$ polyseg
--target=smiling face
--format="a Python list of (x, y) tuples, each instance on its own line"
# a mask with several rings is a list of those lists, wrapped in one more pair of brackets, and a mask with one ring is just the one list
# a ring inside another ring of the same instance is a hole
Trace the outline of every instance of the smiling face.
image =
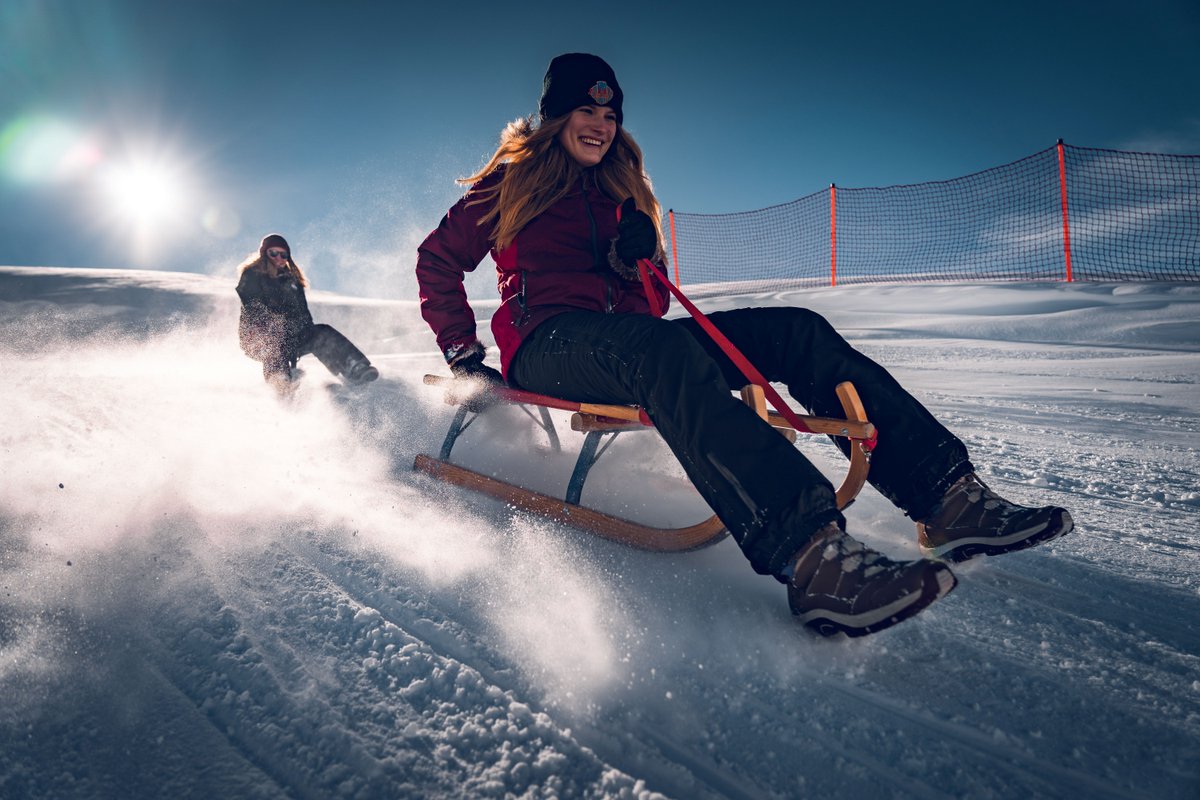
[(590, 105), (578, 107), (571, 112), (558, 137), (559, 142), (570, 156), (583, 167), (593, 167), (600, 162), (608, 151), (616, 135), (617, 128), (616, 113), (611, 109), (603, 106)]

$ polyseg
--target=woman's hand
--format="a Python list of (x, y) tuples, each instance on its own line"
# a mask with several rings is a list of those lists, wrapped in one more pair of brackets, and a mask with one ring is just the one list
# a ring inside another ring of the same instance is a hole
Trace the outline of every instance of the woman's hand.
[(500, 372), (484, 363), (485, 350), (476, 342), (466, 355), (456, 360), (449, 365), (452, 373), (457, 381), (461, 382), (463, 388), (458, 395), (458, 401), (470, 411), (478, 413), (484, 410), (496, 401), (490, 389), (504, 386), (504, 381)]
[(484, 363), (484, 353), (482, 347), (477, 352), (473, 352), (451, 364), (450, 368), (453, 375), (460, 379), (475, 379), (482, 380), (487, 384), (503, 386), (504, 382), (500, 372)]
[(635, 200), (631, 197), (625, 200), (619, 211), (618, 236), (612, 241), (608, 255), (609, 266), (620, 276), (628, 281), (636, 281), (640, 279), (638, 260), (651, 258), (657, 253), (658, 245), (657, 231), (650, 217), (636, 208)]
[(630, 197), (625, 200), (621, 207), (620, 220), (618, 227), (618, 235), (613, 244), (617, 255), (624, 264), (635, 269), (639, 260), (652, 258), (656, 254), (658, 246), (658, 235), (653, 221), (645, 212), (638, 210), (634, 199)]

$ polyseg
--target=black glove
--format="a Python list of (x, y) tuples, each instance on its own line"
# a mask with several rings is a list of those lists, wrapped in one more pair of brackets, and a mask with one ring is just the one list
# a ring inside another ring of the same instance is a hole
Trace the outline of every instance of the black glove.
[(612, 250), (616, 257), (626, 269), (620, 269), (617, 264), (613, 263), (614, 268), (624, 277), (637, 277), (637, 262), (641, 259), (650, 259), (656, 254), (658, 247), (658, 235), (652, 219), (644, 212), (636, 208), (635, 200), (631, 197), (625, 200), (621, 207), (621, 217), (618, 227), (618, 236), (613, 241)]
[(485, 353), (481, 351), (472, 353), (456, 361), (450, 365), (451, 372), (457, 379), (478, 379), (488, 384), (504, 386), (504, 379), (499, 371), (483, 363)]
[(498, 401), (491, 391), (493, 387), (504, 386), (502, 374), (493, 368), (483, 364), (484, 354), (482, 346), (476, 345), (476, 350), (451, 364), (450, 369), (457, 381), (463, 382), (464, 386), (455, 391), (456, 401), (472, 412), (480, 413)]

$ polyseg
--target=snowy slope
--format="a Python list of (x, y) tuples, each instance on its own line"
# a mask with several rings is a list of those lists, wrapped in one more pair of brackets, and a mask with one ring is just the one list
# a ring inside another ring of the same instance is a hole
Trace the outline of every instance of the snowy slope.
[[(703, 308), (794, 303), (822, 311), (859, 347), (885, 364), (967, 443), (986, 480), (1012, 499), (1068, 506), (1079, 532), (1044, 548), (966, 565), (957, 591), (913, 621), (865, 640), (817, 641), (792, 623), (780, 585), (751, 572), (732, 541), (682, 556), (637, 553), (442, 487), (409, 470), (415, 453), (436, 451), (451, 412), (419, 376), (444, 369), (414, 303), (357, 300), (313, 292), (314, 315), (343, 329), (373, 357), (385, 377), (362, 392), (341, 391), (313, 358), (298, 401), (281, 406), (236, 346), (233, 280), (177, 273), (6, 268), (0, 270), (0, 749), (0, 797), (865, 797), (1200, 797), (1200, 286), (1163, 284), (862, 286), (747, 298), (707, 298)], [(653, 434), (622, 436), (597, 467), (586, 500), (650, 521), (694, 522), (705, 514)], [(545, 455), (517, 411), (482, 420), (463, 443), (462, 458), (502, 464), (515, 476), (554, 491), (565, 482), (563, 460)], [(868, 488), (848, 513), (851, 531), (894, 556), (916, 554), (913, 524)], [(840, 466), (831, 445), (810, 439), (800, 445), (830, 475)]]

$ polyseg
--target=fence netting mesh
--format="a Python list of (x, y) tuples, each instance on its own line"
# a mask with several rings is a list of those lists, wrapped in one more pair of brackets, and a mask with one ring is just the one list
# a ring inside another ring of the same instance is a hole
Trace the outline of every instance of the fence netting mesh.
[[(822, 285), (898, 281), (1067, 280), (1068, 240), (1072, 280), (1200, 280), (1200, 156), (1153, 154), (1064, 146), (1054, 146), (1012, 163), (952, 180), (881, 188), (833, 188), (765, 209), (731, 214), (694, 214), (674, 212), (675, 252), (680, 284), (694, 286), (710, 284), (724, 292), (768, 291)], [(1066, 227), (1063, 215), (1064, 187), (1068, 211)]]

